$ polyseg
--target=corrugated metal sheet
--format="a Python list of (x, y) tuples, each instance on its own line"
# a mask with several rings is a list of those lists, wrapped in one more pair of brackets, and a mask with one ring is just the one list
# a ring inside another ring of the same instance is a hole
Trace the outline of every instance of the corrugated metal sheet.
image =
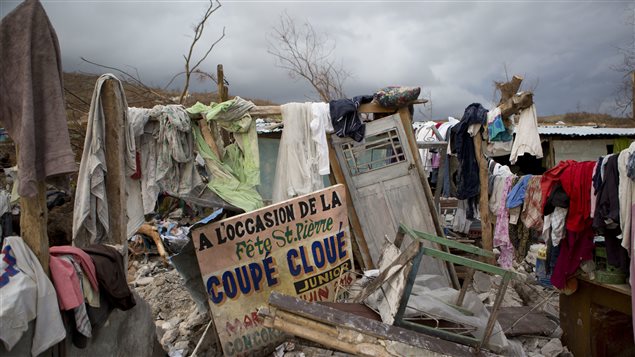
[(538, 126), (538, 131), (540, 135), (552, 135), (575, 136), (635, 136), (635, 128), (610, 128), (586, 126)]

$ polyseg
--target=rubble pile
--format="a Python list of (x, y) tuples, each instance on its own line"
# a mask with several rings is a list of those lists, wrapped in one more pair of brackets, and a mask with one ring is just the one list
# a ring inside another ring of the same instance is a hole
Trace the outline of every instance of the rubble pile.
[[(130, 263), (129, 276), (129, 281), (141, 297), (150, 304), (155, 322), (157, 338), (170, 357), (188, 356), (194, 351), (210, 320), (208, 313), (198, 311), (195, 303), (186, 289), (179, 273), (171, 265), (164, 265), (159, 259), (145, 264), (136, 260)], [(197, 356), (216, 356), (216, 350), (211, 342), (213, 333), (209, 333), (197, 351)]]

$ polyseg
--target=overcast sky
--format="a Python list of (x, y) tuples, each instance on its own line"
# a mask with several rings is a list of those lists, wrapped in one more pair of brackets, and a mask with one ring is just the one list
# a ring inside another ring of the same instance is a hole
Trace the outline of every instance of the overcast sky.
[[(334, 54), (354, 76), (345, 83), (347, 95), (369, 94), (386, 85), (421, 86), (423, 97), (431, 97), (432, 106), (423, 107), (421, 112), (436, 119), (451, 115), (460, 117), (465, 107), (475, 101), (489, 107), (494, 95), (493, 80), (505, 80), (505, 64), (509, 75), (518, 74), (525, 76), (526, 85), (535, 86), (535, 101), (540, 115), (559, 114), (578, 110), (614, 113), (614, 91), (623, 76), (610, 68), (621, 62), (617, 47), (635, 46), (635, 28), (627, 23), (628, 13), (634, 11), (630, 1), (597, 2), (547, 1), (451, 1), (227, 1), (212, 17), (202, 40), (210, 44), (226, 27), (226, 36), (205, 62), (204, 70), (214, 72), (218, 62), (223, 64), (232, 95), (266, 99), (280, 103), (316, 98), (306, 82), (292, 80), (285, 71), (276, 67), (273, 57), (267, 53), (267, 36), (284, 10), (298, 22), (309, 21), (316, 30), (328, 34), (336, 43)], [(190, 44), (194, 26), (207, 6), (206, 1), (99, 1), (55, 0), (42, 2), (60, 39), (64, 70), (100, 73), (104, 70), (81, 61), (80, 56), (105, 64), (122, 68), (136, 67), (145, 82), (159, 86), (166, 85), (170, 77), (182, 70), (183, 58)], [(0, 16), (5, 17), (20, 1), (0, 0)], [(194, 81), (194, 91), (203, 91), (213, 87), (212, 83)]]

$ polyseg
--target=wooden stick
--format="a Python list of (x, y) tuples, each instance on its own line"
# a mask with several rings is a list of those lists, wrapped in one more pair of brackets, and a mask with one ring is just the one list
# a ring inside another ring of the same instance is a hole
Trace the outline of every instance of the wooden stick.
[(159, 234), (156, 227), (146, 223), (143, 223), (137, 231), (137, 233), (145, 235), (151, 237), (157, 247), (158, 252), (164, 263), (167, 264), (167, 254)]

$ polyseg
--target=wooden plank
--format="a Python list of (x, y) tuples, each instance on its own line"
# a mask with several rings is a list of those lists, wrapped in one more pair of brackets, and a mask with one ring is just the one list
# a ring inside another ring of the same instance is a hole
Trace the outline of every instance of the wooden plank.
[(480, 347), (487, 347), (494, 327), (497, 321), (497, 317), (505, 294), (510, 281), (512, 276), (509, 272), (503, 275), (503, 279), (498, 291), (494, 304), (492, 308), (484, 334)]
[[(312, 340), (311, 328), (302, 327), (307, 325), (298, 325), (298, 321), (311, 321), (337, 327), (337, 331), (326, 327), (317, 329), (322, 333), (328, 332), (329, 339), (322, 339), (323, 343), (329, 346), (334, 346), (340, 338), (351, 336), (351, 332), (357, 332), (354, 336), (360, 338), (373, 337), (385, 341), (387, 345), (395, 342), (416, 347), (425, 351), (413, 351), (409, 353), (401, 353), (401, 355), (428, 355), (432, 352), (452, 356), (475, 356), (469, 347), (461, 345), (384, 323), (335, 309), (319, 304), (306, 302), (296, 298), (273, 292), (269, 299), (270, 312), (262, 311), (265, 316), (265, 324), (273, 325), (275, 317), (283, 311), (288, 313), (284, 317), (292, 314), (296, 316), (296, 326), (303, 331), (307, 339)], [(475, 355), (491, 355), (485, 351)], [(354, 352), (360, 355), (368, 355), (362, 351)], [(361, 337), (358, 333), (362, 334), (367, 337)]]
[(400, 228), (409, 235), (414, 238), (426, 240), (450, 247), (451, 248), (459, 249), (466, 252), (483, 256), (488, 257), (493, 257), (495, 256), (493, 252), (483, 250), (475, 246), (458, 242), (450, 239), (438, 237), (428, 233), (418, 231), (401, 224)]
[(362, 268), (366, 270), (373, 269), (375, 268), (364, 233), (363, 232), (358, 215), (352, 200), (352, 196), (348, 187), (344, 174), (337, 158), (333, 146), (333, 142), (329, 133), (327, 137), (331, 174), (334, 179), (334, 184), (344, 184), (346, 191), (346, 196), (350, 201), (347, 206), (351, 232), (354, 244), (356, 245), (361, 257)]
[(138, 228), (137, 233), (138, 233), (151, 237), (157, 247), (158, 252), (163, 261), (164, 264), (167, 264), (167, 260), (168, 256), (166, 252), (160, 236), (155, 226), (145, 223)]
[(125, 126), (125, 111), (123, 99), (116, 94), (116, 88), (117, 84), (114, 79), (108, 79), (104, 82), (101, 94), (101, 98), (105, 121), (105, 142), (106, 168), (107, 172), (105, 181), (106, 186), (109, 221), (109, 236), (104, 243), (116, 244), (123, 245), (127, 245), (127, 217), (126, 188), (125, 179), (126, 175), (125, 166), (125, 154), (126, 146), (124, 134)]
[(498, 105), (500, 105), (506, 101), (514, 96), (518, 91), (524, 78), (518, 75), (514, 75), (511, 81), (497, 85), (501, 92), (501, 98)]
[(501, 113), (502, 117), (506, 118), (513, 114), (515, 114), (526, 108), (530, 107), (533, 103), (533, 93), (529, 92), (522, 92), (522, 93), (515, 95), (500, 105)]
[(388, 280), (401, 271), (401, 269), (393, 269), (393, 267), (400, 266), (404, 266), (414, 258), (419, 252), (421, 245), (419, 242), (412, 242), (405, 251), (402, 252), (396, 260), (392, 262), (389, 266), (382, 270), (378, 276), (360, 292), (358, 296), (352, 301), (355, 303), (361, 303), (369, 296), (385, 283)]
[(358, 110), (360, 114), (361, 113), (394, 113), (401, 109), (405, 108), (407, 110), (408, 106), (411, 105), (422, 104), (428, 101), (424, 99), (419, 99), (404, 105), (403, 107), (392, 108), (384, 107), (373, 101), (369, 103), (361, 104)]
[(46, 185), (44, 181), (40, 181), (36, 183), (37, 187), (37, 194), (32, 197), (20, 197), (20, 206), (21, 210), (20, 221), (21, 234), (22, 238), (36, 256), (47, 275), (49, 274), (49, 245), (47, 231), (47, 217), (46, 194)]
[[(380, 106), (377, 102), (370, 102), (372, 103), (361, 104), (358, 110), (359, 113), (393, 113), (399, 110), (399, 108), (389, 108)], [(252, 116), (272, 116), (281, 115), (281, 111), (280, 106), (256, 106), (249, 111)], [(410, 105), (422, 104), (428, 101), (424, 99), (419, 99), (405, 105), (407, 106)]]
[[(411, 150), (416, 168), (423, 187), (427, 204), (434, 226), (437, 235), (444, 236), (444, 232), (439, 220), (439, 216), (436, 208), (434, 204), (434, 198), (432, 194), (418, 149), (414, 132), (412, 125), (412, 119), (409, 111), (406, 107), (399, 110), (399, 116), (406, 134), (408, 144)], [(455, 289), (459, 289), (460, 285), (453, 264), (446, 264), (452, 285)], [(444, 246), (440, 248), (449, 252), (448, 248)]]

